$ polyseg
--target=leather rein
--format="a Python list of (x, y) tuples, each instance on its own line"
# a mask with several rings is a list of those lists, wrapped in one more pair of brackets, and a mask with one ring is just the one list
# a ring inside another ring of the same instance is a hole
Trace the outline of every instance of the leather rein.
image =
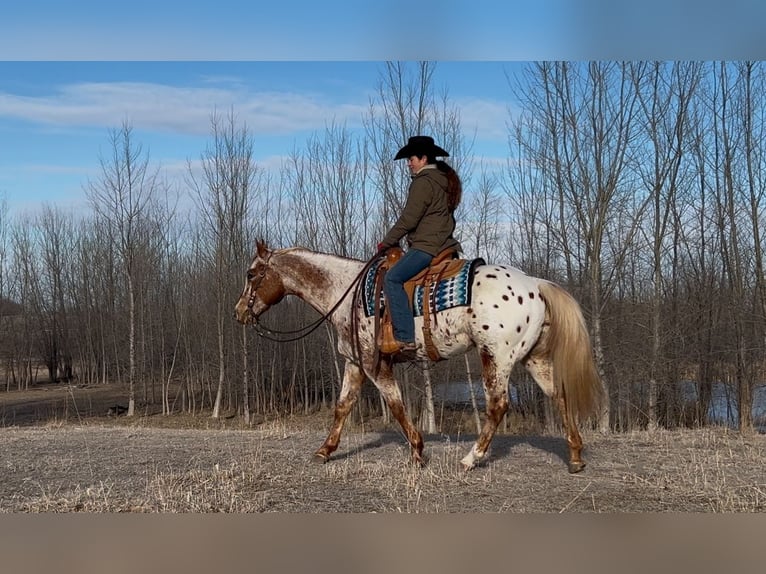
[[(267, 328), (260, 324), (259, 317), (255, 318), (253, 325), (258, 335), (263, 338), (279, 343), (296, 341), (306, 337), (314, 331), (337, 310), (352, 289), (356, 287), (355, 294), (355, 300), (359, 293), (358, 286), (360, 280), (380, 255), (376, 254), (366, 262), (362, 269), (357, 275), (339, 299), (328, 312), (315, 321), (298, 329), (292, 330), (276, 330)], [(251, 286), (251, 293), (248, 303), (248, 309), (252, 310), (255, 300), (257, 290), (261, 283), (265, 277), (267, 267), (273, 253), (271, 251), (264, 262), (266, 264), (255, 279), (255, 284)], [(286, 338), (281, 335), (292, 335)]]

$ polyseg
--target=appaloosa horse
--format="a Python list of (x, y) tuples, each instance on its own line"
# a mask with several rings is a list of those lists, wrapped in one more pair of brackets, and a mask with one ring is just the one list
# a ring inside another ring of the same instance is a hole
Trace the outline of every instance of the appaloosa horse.
[[(481, 357), (483, 382), (486, 399), (486, 418), (478, 439), (461, 462), (466, 469), (472, 468), (485, 456), (496, 429), (509, 406), (508, 385), (512, 367), (520, 360), (546, 395), (553, 398), (561, 413), (569, 449), (569, 472), (579, 472), (586, 465), (581, 458), (582, 442), (577, 423), (593, 412), (601, 398), (601, 384), (594, 364), (586, 325), (578, 304), (563, 288), (545, 280), (528, 276), (517, 269), (501, 265), (480, 265), (474, 272), (471, 304), (440, 311), (432, 333), (433, 341), (442, 358), (454, 357), (476, 346)], [(298, 296), (323, 315), (331, 311), (330, 319), (338, 334), (338, 351), (346, 360), (341, 392), (335, 407), (334, 420), (329, 435), (314, 456), (321, 461), (327, 461), (338, 446), (344, 423), (358, 395), (365, 376), (373, 381), (401, 426), (410, 445), (413, 459), (422, 464), (423, 439), (404, 408), (400, 387), (394, 378), (391, 359), (376, 352), (374, 317), (364, 317), (362, 302), (351, 295), (352, 285), (364, 267), (364, 262), (299, 248), (272, 250), (259, 240), (255, 256), (248, 270), (245, 287), (235, 307), (237, 321), (253, 325), (261, 314), (288, 295)], [(420, 344), (419, 359), (426, 360), (422, 336), (422, 317), (416, 317), (416, 338)]]

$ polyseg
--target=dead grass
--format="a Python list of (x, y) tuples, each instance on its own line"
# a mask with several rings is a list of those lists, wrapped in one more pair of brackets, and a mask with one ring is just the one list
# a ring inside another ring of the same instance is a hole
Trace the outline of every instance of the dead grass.
[(311, 461), (311, 455), (323, 442), (332, 416), (328, 410), (305, 417), (285, 417), (246, 426), (237, 418), (214, 421), (208, 417), (164, 417), (146, 414), (134, 417), (83, 416), (83, 403), (75, 394), (79, 416), (70, 416), (75, 404), (33, 407), (49, 416), (35, 424), (22, 416), (5, 395), (0, 411), (23, 423), (0, 428), (3, 446), (0, 461), (0, 512), (126, 512), (181, 513), (189, 512), (400, 513), (510, 512), (519, 513), (626, 513), (667, 512), (738, 513), (766, 511), (765, 435), (744, 435), (720, 427), (604, 435), (585, 432), (587, 469), (576, 476), (566, 471), (567, 448), (562, 436), (525, 432), (496, 435), (488, 462), (471, 472), (463, 472), (459, 462), (476, 438), (467, 425), (457, 427), (454, 433), (425, 436), (427, 463), (423, 469), (410, 464), (407, 444), (397, 427), (384, 425), (379, 419), (349, 424), (332, 461), (322, 466)]

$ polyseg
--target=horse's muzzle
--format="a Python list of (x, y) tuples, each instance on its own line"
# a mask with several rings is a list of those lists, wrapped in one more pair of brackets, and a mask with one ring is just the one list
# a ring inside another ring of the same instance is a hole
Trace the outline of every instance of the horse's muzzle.
[(244, 325), (251, 324), (255, 322), (255, 315), (250, 307), (248, 306), (246, 301), (240, 300), (235, 307), (234, 314), (234, 318), (240, 323)]

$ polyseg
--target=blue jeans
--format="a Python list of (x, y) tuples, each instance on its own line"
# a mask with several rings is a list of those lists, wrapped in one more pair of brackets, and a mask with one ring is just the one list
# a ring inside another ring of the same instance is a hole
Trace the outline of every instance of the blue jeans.
[(427, 267), (433, 258), (430, 254), (414, 249), (409, 249), (399, 261), (386, 273), (384, 281), (384, 289), (386, 296), (393, 327), (394, 337), (400, 342), (414, 342), (415, 338), (414, 325), (414, 317), (404, 287), (405, 282)]

